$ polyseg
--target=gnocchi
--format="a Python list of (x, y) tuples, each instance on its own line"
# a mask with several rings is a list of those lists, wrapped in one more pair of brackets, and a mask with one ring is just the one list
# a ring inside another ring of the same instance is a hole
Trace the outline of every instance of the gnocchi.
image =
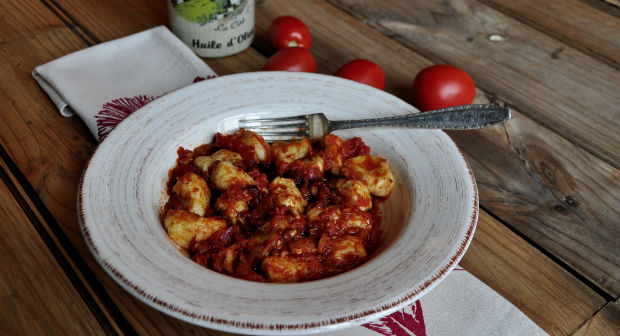
[(207, 185), (205, 180), (197, 174), (189, 172), (178, 179), (172, 190), (180, 201), (182, 207), (186, 210), (194, 213), (200, 216), (203, 216), (209, 203), (211, 194), (210, 190)]
[(358, 137), (345, 140), (331, 133), (315, 143), (307, 139), (269, 144), (257, 134), (246, 130), (240, 130), (232, 134), (216, 134), (214, 142), (200, 146), (192, 151), (179, 148), (177, 164), (171, 171), (168, 186), (169, 200), (163, 208), (163, 225), (170, 239), (196, 262), (212, 270), (243, 279), (265, 282), (296, 282), (324, 278), (344, 272), (368, 260), (372, 255), (378, 243), (381, 222), (380, 209), (376, 203), (388, 197), (396, 183), (385, 158), (370, 154), (370, 148)]
[(395, 182), (393, 175), (387, 164), (386, 159), (375, 155), (365, 155), (361, 156), (356, 156), (345, 161), (343, 169), (346, 177), (350, 179), (357, 179), (362, 181), (368, 188), (371, 194), (377, 196), (388, 196), (394, 188)]
[(308, 203), (304, 198), (292, 179), (280, 177), (276, 177), (269, 185), (269, 190), (273, 197), (276, 206), (280, 205), (289, 208), (297, 218), (302, 213)]
[(205, 175), (209, 174), (211, 167), (216, 167), (213, 165), (222, 162), (227, 162), (232, 164), (236, 166), (242, 166), (243, 162), (241, 155), (235, 152), (225, 149), (221, 149), (209, 156), (199, 156), (194, 159), (195, 166), (200, 169), (201, 173)]
[(219, 162), (212, 172), (210, 179), (215, 188), (221, 192), (225, 191), (234, 185), (239, 186), (245, 186), (255, 184), (255, 183), (251, 176), (242, 169), (228, 162), (224, 161), (223, 162)]
[(198, 242), (208, 238), (216, 231), (226, 227), (228, 223), (224, 220), (216, 218), (205, 218), (194, 213), (182, 210), (172, 210), (167, 212), (164, 220), (164, 224), (170, 238), (173, 241), (182, 248), (188, 248), (192, 242)]

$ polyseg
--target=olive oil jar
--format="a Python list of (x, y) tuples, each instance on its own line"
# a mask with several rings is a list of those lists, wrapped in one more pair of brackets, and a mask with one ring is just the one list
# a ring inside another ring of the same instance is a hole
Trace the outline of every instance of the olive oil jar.
[(255, 5), (254, 0), (167, 0), (169, 12), (171, 30), (177, 36), (197, 54), (202, 57), (221, 57), (235, 54), (247, 48), (252, 42), (254, 38), (254, 19)]

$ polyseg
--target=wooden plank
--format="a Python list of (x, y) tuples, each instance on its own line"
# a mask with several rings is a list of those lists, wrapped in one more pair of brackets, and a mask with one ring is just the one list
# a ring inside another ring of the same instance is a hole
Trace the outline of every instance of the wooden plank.
[[(401, 0), (386, 1), (332, 0), (334, 4), (405, 45), (425, 55), (434, 62), (455, 64), (469, 72), (480, 87), (492, 92), (512, 106), (516, 106), (529, 117), (589, 151), (615, 167), (620, 169), (620, 133), (616, 129), (620, 119), (620, 99), (616, 89), (620, 86), (620, 71), (589, 56), (509, 16), (499, 12), (479, 2), (463, 0), (446, 1), (438, 0), (413, 2)], [(617, 41), (620, 31), (613, 35)]]
[[(482, 206), (522, 232), (538, 244), (555, 255), (613, 296), (620, 294), (619, 254), (620, 222), (617, 206), (620, 202), (620, 174), (618, 170), (520, 113), (521, 109), (513, 108), (513, 120), (503, 127), (451, 134), (456, 142), (468, 155), (480, 188)], [(307, 2), (291, 5), (283, 1), (264, 1), (258, 8), (256, 45), (270, 53), (266, 35), (269, 22), (278, 15), (289, 13), (303, 19), (313, 32), (313, 52), (318, 61), (320, 72), (331, 73), (347, 60), (360, 57), (373, 60), (383, 67), (387, 75), (386, 90), (406, 100), (410, 97), (410, 87), (413, 75), (430, 62), (393, 41), (384, 38), (377, 32), (321, 2)], [(496, 101), (495, 95), (478, 89), (477, 103), (488, 102), (491, 96)]]
[[(28, 218), (13, 197), (4, 179), (0, 177), (0, 249), (0, 263), (3, 269), (0, 273), (0, 333), (4, 335), (41, 335), (45, 334), (70, 335), (104, 335), (104, 331), (50, 252)], [(1, 170), (0, 175), (7, 175)]]
[[(35, 186), (39, 186), (39, 181), (49, 178), (63, 178), (64, 171), (50, 168), (59, 165), (69, 171), (81, 169), (86, 159), (80, 155), (76, 157), (71, 155), (76, 149), (85, 147), (85, 152), (89, 154), (94, 146), (89, 137), (79, 138), (86, 130), (79, 121), (72, 122), (68, 119), (49, 118), (52, 122), (47, 130), (40, 114), (54, 116), (56, 112), (43, 94), (35, 88), (29, 87), (29, 74), (17, 71), (8, 77), (18, 88), (30, 90), (27, 95), (29, 99), (34, 101), (30, 106), (21, 102), (13, 102), (14, 107), (9, 112), (11, 120), (16, 120), (16, 127), (25, 130), (33, 136), (37, 137), (37, 141), (42, 143), (37, 153), (45, 157), (43, 165), (31, 167), (26, 156), (18, 156), (17, 162), (21, 169), (26, 172), (31, 183)], [(161, 334), (175, 334), (185, 332), (207, 333), (209, 332), (171, 319), (162, 314), (155, 311), (127, 295), (124, 291), (116, 286), (89, 258), (98, 276), (110, 292), (138, 333)], [(69, 199), (73, 199), (76, 195), (69, 193), (64, 193), (52, 184), (52, 188), (36, 188), (40, 195), (64, 229), (71, 232), (77, 228), (74, 206), (67, 206), (69, 216), (63, 218), (65, 211), (63, 204), (70, 204)], [(246, 53), (230, 58), (214, 61), (208, 60), (209, 65), (213, 66), (218, 73), (249, 71), (265, 60), (255, 53), (248, 51)], [(323, 71), (334, 70), (349, 56), (355, 56), (357, 50), (351, 46), (335, 48), (336, 43), (323, 38), (324, 48), (334, 50), (331, 55), (335, 54), (339, 57), (321, 64)], [(57, 137), (66, 133), (71, 137), (60, 137), (64, 139), (73, 139), (73, 143), (58, 149), (59, 153), (55, 155), (53, 145), (46, 137)], [(11, 147), (11, 154), (14, 159), (21, 149), (15, 140), (19, 132), (13, 132), (4, 138), (0, 137), (3, 144), (7, 142)], [(70, 235), (71, 239), (85, 256), (89, 255), (80, 236), (76, 235)], [(64, 187), (70, 189), (77, 186), (77, 179), (74, 175), (63, 181)], [(401, 82), (393, 81), (389, 86), (404, 94), (407, 89)], [(500, 255), (504, 254), (507, 247), (499, 244), (489, 244), (498, 248), (494, 253)], [(351, 19), (349, 25), (345, 24), (348, 31), (356, 31), (358, 23)], [(410, 62), (405, 62), (402, 64), (429, 64), (426, 60), (418, 58)], [(43, 48), (61, 54), (66, 51), (50, 47), (48, 42)], [(282, 11), (272, 11), (265, 15), (284, 14), (287, 6), (283, 6)], [(31, 64), (37, 62), (36, 55), (29, 54), (25, 58), (36, 58), (27, 62)], [(533, 307), (539, 314), (543, 314), (545, 310), (544, 306)], [(45, 169), (48, 175), (33, 173), (36, 169)], [(586, 291), (587, 302), (591, 302), (591, 291)], [(40, 36), (36, 41), (49, 39), (49, 36)], [(330, 55), (329, 51), (323, 50), (321, 55)], [(59, 160), (53, 160), (52, 155), (61, 156)], [(303, 4), (296, 4), (303, 10), (307, 5)], [(233, 59), (239, 57), (239, 63), (235, 65)], [(559, 310), (571, 311), (569, 307), (563, 307)], [(552, 323), (561, 325), (566, 322), (561, 321)], [(573, 304), (567, 301), (562, 304), (567, 306)], [(106, 22), (105, 16), (97, 19)], [(365, 40), (371, 43), (374, 36)], [(44, 130), (42, 135), (34, 130)], [(14, 63), (7, 68), (18, 67)], [(561, 284), (567, 278), (559, 278)], [(559, 288), (573, 287), (568, 284)], [(331, 32), (325, 28), (324, 35)], [(0, 86), (2, 92), (8, 89)], [(380, 39), (380, 43), (385, 43), (385, 39)], [(250, 64), (247, 59), (255, 59)], [(328, 11), (335, 11), (330, 6)], [(3, 113), (3, 118), (10, 118)], [(560, 318), (552, 315), (551, 319)], [(577, 280), (568, 278), (569, 282)], [(344, 51), (350, 47), (352, 51)], [(56, 198), (60, 201), (50, 201)], [(315, 6), (316, 2), (308, 5)], [(72, 134), (78, 138), (71, 138)], [(398, 63), (393, 66), (403, 65)], [(497, 286), (503, 286), (498, 282)], [(71, 40), (70, 37), (63, 38)], [(22, 52), (20, 48), (16, 51)]]
[(603, 336), (615, 336), (620, 335), (620, 300), (614, 302), (610, 302), (602, 309), (582, 326), (572, 335), (576, 336), (586, 336), (590, 335)]
[[(577, 228), (586, 227), (591, 227), (593, 232), (604, 232), (600, 235), (606, 238), (604, 240), (612, 243), (600, 244), (595, 238), (599, 235), (595, 233), (593, 238), (589, 235), (585, 236), (588, 240), (585, 245), (579, 244), (565, 244), (567, 240), (571, 241), (574, 238), (554, 235), (547, 235), (534, 239), (539, 242), (542, 238), (548, 240), (548, 244), (542, 244), (545, 248), (549, 248), (551, 251), (560, 255), (562, 259), (572, 266), (580, 270), (585, 269), (584, 274), (595, 283), (608, 282), (610, 284), (601, 284), (610, 292), (618, 292), (618, 275), (616, 271), (618, 263), (616, 256), (619, 253), (607, 253), (614, 252), (618, 244), (614, 244), (615, 237), (618, 237), (614, 233), (618, 228), (609, 223), (613, 223), (618, 214), (610, 204), (614, 204), (617, 199), (617, 193), (614, 192), (614, 187), (618, 185), (617, 179), (609, 178), (604, 174), (608, 173), (609, 167), (604, 166), (602, 172), (592, 173), (584, 172), (594, 176), (594, 180), (599, 179), (598, 183), (605, 185), (610, 179), (612, 183), (608, 184), (611, 191), (601, 196), (608, 198), (606, 203), (607, 209), (602, 211), (604, 218), (593, 222), (584, 220), (580, 214), (572, 212), (568, 212), (563, 216), (559, 218), (556, 210), (550, 207), (549, 209), (538, 209), (539, 215), (546, 226), (545, 230), (552, 231), (564, 226), (562, 221), (571, 220), (572, 225)], [(351, 52), (347, 55), (335, 54), (339, 52), (345, 53), (345, 51), (335, 49), (330, 46), (334, 39), (333, 28), (330, 30), (319, 31), (319, 34), (315, 34), (315, 40), (313, 50), (327, 51), (330, 53), (317, 55), (320, 60), (320, 71), (327, 72), (335, 70), (339, 65), (332, 60), (351, 59), (357, 56)], [(539, 206), (541, 199), (538, 188), (526, 189), (532, 187), (539, 187), (539, 182), (540, 178), (533, 178), (527, 174), (520, 176), (521, 181), (513, 181), (517, 180), (510, 171), (506, 171), (503, 178), (510, 178), (512, 183), (516, 182), (523, 183), (523, 189), (530, 190), (528, 204)], [(384, 43), (382, 39), (365, 38), (369, 41), (361, 40), (359, 35), (354, 39), (348, 39), (356, 42), (357, 48), (341, 48), (344, 50), (353, 50), (357, 49), (370, 50), (392, 50), (396, 49), (400, 53), (407, 52), (404, 50), (400, 50), (388, 45), (383, 45), (377, 48), (372, 48), (373, 45)], [(561, 200), (569, 194), (576, 195), (580, 194), (574, 190), (569, 189), (559, 190), (557, 188), (549, 190), (544, 194), (544, 199), (554, 201)], [(78, 17), (92, 11), (102, 12), (106, 12), (103, 3), (83, 5), (91, 7), (75, 7), (79, 4), (73, 2), (71, 8), (81, 15), (76, 14), (73, 17)], [(117, 32), (111, 32), (108, 25), (102, 25), (100, 20), (87, 23), (90, 29), (99, 33), (103, 34), (108, 38), (112, 38), (119, 37)], [(257, 22), (257, 44), (261, 49), (269, 51), (269, 47), (266, 45), (264, 28), (268, 26), (268, 22)], [(600, 210), (600, 205), (597, 204), (599, 198), (590, 198), (585, 196), (580, 198), (586, 203), (581, 207), (587, 210), (592, 209)], [(539, 227), (538, 222), (526, 221), (522, 221), (522, 216), (509, 222), (526, 223), (518, 227), (526, 232), (528, 228), (532, 231), (531, 234), (536, 234), (536, 231), (531, 230), (532, 226)], [(568, 154), (576, 152), (576, 155), (581, 155), (591, 156), (566, 141), (560, 142), (558, 148), (569, 148)], [(388, 90), (394, 91), (401, 96), (406, 98), (408, 88), (402, 88), (402, 85), (390, 85), (388, 81)], [(500, 183), (486, 184), (491, 191), (501, 189), (502, 185), (502, 180)], [(553, 133), (543, 128), (537, 127), (536, 135), (541, 132), (549, 136)], [(364, 56), (373, 59), (387, 59), (381, 56), (376, 51), (377, 55), (367, 54)], [(213, 65), (227, 58), (219, 59), (206, 59), (207, 63)], [(307, 4), (302, 11), (307, 12), (312, 12), (314, 4)], [(591, 210), (587, 219), (598, 216), (597, 211)], [(491, 141), (487, 139), (487, 144), (494, 145), (498, 139), (492, 137)], [(520, 165), (531, 173), (531, 169), (528, 169), (528, 161)], [(248, 69), (260, 69), (262, 64), (256, 64)], [(609, 230), (599, 230), (599, 226), (610, 226)], [(567, 176), (573, 181), (577, 180), (578, 185), (581, 178), (573, 178), (573, 176)], [(347, 29), (345, 24), (337, 27), (343, 31)], [(503, 141), (508, 149), (513, 148), (504, 139)], [(256, 20), (263, 20), (264, 16), (259, 15)], [(461, 144), (468, 145), (469, 141), (463, 140)], [(341, 38), (338, 44), (347, 42)], [(603, 255), (606, 257), (599, 260), (598, 255)], [(495, 211), (497, 207), (491, 206), (490, 210)], [(348, 24), (355, 23), (355, 20), (349, 20)], [(595, 265), (590, 265), (591, 260), (594, 260)], [(340, 35), (345, 37), (346, 33), (341, 32)], [(300, 7), (299, 3), (291, 7)], [(341, 18), (334, 18), (334, 20), (344, 20)], [(379, 35), (375, 33), (368, 36), (374, 36)], [(314, 25), (322, 24), (320, 21)], [(404, 81), (411, 79), (405, 77)], [(611, 262), (605, 260), (612, 258)], [(128, 34), (133, 29), (128, 29)], [(411, 73), (416, 70), (411, 68)], [(507, 197), (506, 193), (501, 196)], [(584, 221), (587, 225), (583, 226)], [(607, 276), (612, 273), (610, 278)], [(583, 188), (582, 183), (579, 186)], [(570, 235), (575, 232), (569, 232)], [(591, 177), (588, 181), (592, 181)], [(601, 266), (596, 264), (604, 264)], [(390, 62), (387, 60), (384, 63)]]
[[(449, 132), (450, 136), (464, 150), (477, 179), (482, 207), (494, 214), (570, 266), (612, 296), (620, 295), (620, 210), (617, 206), (620, 202), (620, 175), (618, 170), (545, 128), (541, 127), (513, 108), (512, 120), (499, 127), (488, 128), (483, 131)], [(476, 102), (489, 102), (480, 92)]]
[(583, 2), (597, 9), (611, 13), (620, 13), (620, 0), (580, 0)]
[[(18, 7), (10, 2), (4, 2), (0, 3), (0, 8), (3, 14), (0, 19), (0, 41), (5, 42), (17, 37), (21, 36), (25, 33), (32, 33), (43, 30), (64, 26), (61, 20), (57, 17), (51, 14), (44, 4), (37, 0), (23, 0)], [(30, 18), (25, 21), (24, 18)]]
[(77, 220), (75, 205), (77, 189), (83, 166), (96, 145), (94, 138), (78, 118), (62, 118), (49, 99), (32, 78), (30, 72), (35, 66), (86, 46), (73, 32), (65, 28), (55, 28), (49, 30), (16, 38), (0, 46), (0, 73), (8, 80), (0, 84), (0, 97), (4, 102), (0, 116), (0, 142), (33, 187), (45, 205), (49, 209), (61, 228), (102, 284), (131, 326), (132, 330), (123, 330), (124, 332), (154, 335), (172, 335), (188, 333), (200, 335), (214, 335), (213, 331), (193, 326), (163, 314), (135, 299), (113, 281), (99, 266), (91, 255), (82, 237)]
[(495, 290), (521, 310), (544, 330), (553, 335), (567, 335), (573, 331), (605, 304), (605, 300), (541, 253), (484, 212), (481, 212), (474, 239), (460, 265)]
[[(86, 31), (93, 32), (99, 41), (106, 41), (126, 36), (136, 32), (160, 25), (168, 25), (168, 9), (165, 1), (133, 1), (129, 3), (123, 0), (111, 0), (103, 2), (96, 1), (60, 0), (57, 2), (61, 8), (67, 12), (75, 24), (86, 29)], [(233, 57), (209, 58), (203, 58), (208, 65), (219, 75), (223, 75), (235, 73), (261, 70), (265, 59), (256, 56), (256, 51), (250, 48)], [(110, 22), (116, 23), (111, 26)], [(123, 10), (119, 11), (120, 6)]]
[[(359, 43), (360, 40), (376, 47), (381, 50), (384, 46), (390, 50), (399, 48), (379, 37), (375, 39), (378, 34), (364, 31), (357, 33), (365, 36), (369, 34), (369, 38), (354, 39), (355, 43), (358, 47), (348, 46), (353, 43), (334, 38), (333, 32), (327, 27), (322, 26), (315, 34), (315, 43), (312, 51), (320, 50), (316, 57), (320, 59), (320, 71), (325, 72), (333, 71), (346, 60), (357, 57), (355, 53), (365, 50), (375, 50), (371, 48), (365, 49), (363, 43)], [(571, 295), (583, 295), (583, 290), (587, 297), (585, 306), (579, 306), (579, 310), (572, 310), (572, 307), (564, 307), (568, 302), (556, 300), (560, 307), (558, 315), (551, 315), (547, 323), (552, 326), (560, 325), (562, 330), (569, 330), (579, 325), (587, 316), (588, 311), (592, 313), (605, 302), (588, 288), (580, 284), (575, 278), (569, 276), (555, 265), (554, 272), (563, 274), (558, 281), (564, 285), (554, 293), (561, 293), (568, 288)], [(257, 38), (257, 43), (264, 51), (265, 47), (265, 29), (271, 19), (277, 15), (293, 12), (301, 17), (306, 13), (303, 21), (310, 21), (311, 28), (320, 24), (312, 21), (312, 14), (320, 12), (329, 19), (334, 11), (330, 6), (325, 8), (314, 2), (295, 3), (291, 5), (281, 2), (275, 4), (263, 2), (259, 7), (261, 15), (257, 15)], [(334, 18), (343, 23), (338, 28), (342, 28), (346, 31), (354, 32), (358, 30), (359, 23), (339, 13)], [(542, 258), (540, 254), (536, 254), (534, 249), (522, 241), (519, 247), (528, 249), (528, 253), (536, 258)], [(500, 255), (505, 254), (505, 247), (500, 243), (490, 244), (498, 249), (493, 253)], [(389, 87), (405, 94), (407, 89), (392, 81)], [(256, 60), (255, 64), (249, 67), (245, 71), (261, 64), (261, 60)], [(418, 58), (419, 65), (428, 64), (428, 61)], [(334, 49), (333, 45), (344, 43), (343, 47)], [(496, 281), (495, 287), (502, 288), (501, 281)], [(567, 314), (573, 317), (567, 322), (564, 316)], [(238, 66), (235, 71), (244, 71), (243, 66)], [(545, 311), (541, 309), (536, 313), (542, 316)], [(207, 60), (208, 64), (213, 66), (214, 60)], [(532, 304), (531, 307), (541, 307), (545, 305)], [(553, 264), (547, 260), (543, 265)], [(517, 268), (509, 270), (517, 273)], [(406, 58), (406, 49), (402, 48)], [(312, 7), (318, 7), (313, 12)], [(520, 279), (527, 278), (521, 275)], [(378, 57), (380, 52), (376, 52)], [(411, 62), (416, 62), (415, 58)], [(245, 60), (243, 64), (248, 64)]]
[(318, 73), (327, 74), (333, 74), (336, 70), (347, 62), (359, 58), (364, 58), (372, 60), (381, 66), (386, 74), (386, 91), (395, 95), (411, 103), (411, 87), (415, 73), (422, 68), (431, 64), (429, 60), (424, 58), (381, 34), (352, 17), (323, 1), (307, 1), (290, 3), (286, 1), (270, 1), (259, 2), (257, 6), (256, 25), (256, 34), (254, 46), (268, 56), (274, 51), (269, 44), (268, 35), (268, 28), (271, 21), (280, 15), (290, 14), (301, 18), (310, 28), (313, 40), (311, 50), (318, 63)]
[(577, 0), (553, 0), (543, 1), (527, 0), (523, 1), (497, 0), (483, 0), (482, 2), (548, 34), (567, 44), (616, 68), (620, 65), (620, 45), (618, 41), (620, 29), (620, 20), (615, 13), (608, 13)]
[[(50, 222), (49, 213), (40, 213), (40, 208), (32, 198), (34, 193), (19, 171), (18, 176), (14, 174), (17, 170), (15, 164), (9, 160), (3, 147), (0, 147), (0, 169), (7, 185), (10, 185), (14, 199), (19, 200), (20, 205), (28, 215), (28, 219), (63, 270), (88, 307), (95, 316), (106, 333), (113, 333), (122, 334), (121, 329), (115, 319), (114, 313), (110, 311), (105, 301), (110, 299), (102, 297), (99, 284), (88, 271), (81, 258), (76, 259), (76, 255), (72, 245), (67, 245), (67, 241), (62, 231), (56, 230)], [(37, 195), (33, 196), (38, 199)]]
[[(482, 205), (525, 234), (614, 296), (620, 292), (618, 249), (620, 225), (618, 210), (620, 182), (618, 170), (521, 114), (521, 108), (513, 108), (514, 120), (507, 124), (518, 126), (510, 128), (510, 140), (520, 144), (518, 148), (534, 145), (525, 156), (517, 152), (501, 128), (461, 133), (453, 133), (458, 144), (475, 160), (474, 172), (481, 187)], [(371, 59), (383, 66), (388, 76), (387, 90), (406, 100), (410, 98), (410, 84), (415, 73), (429, 62), (394, 42), (380, 38), (380, 34), (347, 17), (314, 3), (305, 2), (306, 6), (288, 6), (279, 2), (265, 2), (260, 8), (266, 17), (257, 17), (257, 44), (267, 51), (266, 28), (280, 6), (280, 12), (290, 12), (304, 19), (314, 33), (313, 51), (319, 62), (321, 72), (331, 73), (343, 63), (338, 60), (362, 57)], [(496, 96), (480, 90), (477, 102), (488, 102), (486, 96)], [(507, 213), (508, 209), (524, 203), (517, 213)], [(555, 174), (553, 180), (547, 176), (550, 172)], [(344, 45), (335, 49), (330, 45)], [(530, 211), (523, 211), (526, 204)]]
[(99, 41), (107, 41), (160, 25), (168, 25), (168, 16), (167, 1), (129, 1), (117, 0), (95, 1), (65, 0), (55, 0), (59, 7), (67, 11), (74, 22), (88, 31), (93, 32)]
[(610, 4), (614, 6), (620, 6), (620, 1), (618, 0), (605, 0), (605, 2)]

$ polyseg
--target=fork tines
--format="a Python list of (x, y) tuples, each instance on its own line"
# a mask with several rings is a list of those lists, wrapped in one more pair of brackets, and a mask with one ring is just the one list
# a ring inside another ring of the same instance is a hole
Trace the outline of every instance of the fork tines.
[(262, 136), (265, 140), (270, 142), (274, 141), (283, 140), (297, 139), (308, 136), (308, 126), (306, 116), (299, 116), (295, 117), (269, 118), (239, 120), (239, 127), (256, 133)]

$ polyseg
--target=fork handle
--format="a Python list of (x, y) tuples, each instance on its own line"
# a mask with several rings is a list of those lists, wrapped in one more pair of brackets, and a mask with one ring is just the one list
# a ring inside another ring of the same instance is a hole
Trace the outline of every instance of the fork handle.
[(476, 129), (494, 125), (510, 119), (510, 110), (505, 107), (491, 105), (478, 104), (468, 105), (457, 106), (407, 115), (381, 118), (353, 120), (329, 120), (328, 127), (330, 131), (352, 128), (367, 127), (394, 127), (417, 128), (445, 129), (452, 130), (465, 130)]

